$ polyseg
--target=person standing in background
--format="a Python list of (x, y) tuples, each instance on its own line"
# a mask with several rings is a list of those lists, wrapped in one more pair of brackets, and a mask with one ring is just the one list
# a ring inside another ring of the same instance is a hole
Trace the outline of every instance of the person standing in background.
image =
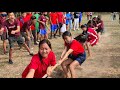
[(46, 17), (46, 26), (47, 34), (46, 35), (47, 39), (48, 39), (50, 35), (49, 36), (50, 32), (50, 26), (49, 25), (50, 21), (49, 16), (49, 12), (44, 12), (44, 16)]
[[(37, 40), (35, 41), (39, 41), (40, 36), (39, 33), (39, 23), (40, 22), (36, 22), (35, 26), (36, 32), (36, 36)], [(39, 12), (35, 12), (34, 15), (36, 17), (36, 21), (38, 21), (38, 20), (40, 16)]]
[(40, 27), (39, 25), (40, 32), (39, 33), (41, 36), (41, 40), (46, 39), (47, 39), (47, 36), (46, 23), (47, 20), (44, 14), (44, 12), (42, 12), (41, 15), (38, 20)]
[(74, 12), (74, 31), (77, 30), (79, 30), (79, 12)]
[(70, 32), (73, 28), (73, 24), (72, 21), (74, 18), (73, 12), (70, 12), (70, 17), (69, 24)]
[(88, 12), (86, 13), (87, 15), (87, 20), (92, 20), (92, 12)]
[(27, 12), (26, 19), (26, 21), (29, 21), (30, 20), (32, 16), (32, 12)]
[(59, 30), (59, 38), (61, 35), (61, 30), (63, 23), (63, 12), (57, 12), (58, 18), (58, 28), (56, 32), (56, 35)]
[(23, 25), (27, 20), (26, 15), (28, 14), (25, 12), (20, 13), (23, 14), (18, 18), (20, 22), (20, 31)]
[(69, 27), (70, 23), (69, 23), (71, 18), (70, 15), (70, 13), (68, 12), (66, 12), (66, 30), (69, 30)]
[(92, 20), (92, 17), (93, 13), (91, 11), (90, 13), (90, 20)]
[(53, 34), (55, 39), (56, 37), (56, 31), (58, 28), (58, 16), (56, 12), (50, 12), (50, 18), (51, 30), (51, 35), (50, 39), (52, 39), (52, 36)]
[(61, 30), (61, 34), (63, 34), (66, 30), (66, 12), (63, 12), (63, 24)]
[(4, 54), (8, 53), (6, 47), (7, 49), (7, 37), (8, 39), (7, 30), (5, 26), (2, 31), (2, 29), (1, 29), (4, 22), (7, 18), (5, 17), (7, 17), (7, 13), (5, 12), (1, 12), (0, 17), (0, 32), (4, 31), (3, 32), (3, 33), (0, 34), (1, 38), (1, 39), (3, 42), (3, 50)]
[(80, 12), (79, 15), (79, 27), (81, 27), (82, 15), (83, 12)]

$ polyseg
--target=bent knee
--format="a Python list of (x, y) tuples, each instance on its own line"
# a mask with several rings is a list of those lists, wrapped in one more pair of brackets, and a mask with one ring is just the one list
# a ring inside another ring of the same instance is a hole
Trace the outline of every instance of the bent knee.
[(76, 66), (72, 64), (70, 64), (69, 67), (70, 69), (74, 69)]
[(61, 64), (62, 68), (64, 66), (66, 66), (66, 64), (64, 60)]

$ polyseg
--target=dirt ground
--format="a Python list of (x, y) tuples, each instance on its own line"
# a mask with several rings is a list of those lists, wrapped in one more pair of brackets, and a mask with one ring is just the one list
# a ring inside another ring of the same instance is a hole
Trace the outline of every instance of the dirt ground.
[[(117, 20), (113, 21), (111, 21), (110, 16), (110, 14), (103, 14), (102, 17), (105, 27), (105, 32), (101, 37), (99, 44), (93, 47), (92, 48), (93, 57), (91, 59), (87, 59), (82, 65), (82, 66), (77, 68), (76, 71), (79, 78), (120, 78), (120, 34), (119, 29), (120, 31), (120, 25), (118, 22), (118, 17), (117, 15)], [(16, 44), (13, 53), (13, 58), (14, 64), (12, 65), (8, 64), (8, 53), (7, 55), (3, 55), (2, 41), (0, 39), (0, 78), (21, 78), (21, 74), (25, 68), (30, 62), (31, 58), (26, 50), (23, 49), (19, 50), (19, 48)], [(52, 44), (53, 51), (55, 52), (58, 61), (63, 49), (63, 41), (61, 37), (56, 38), (58, 39), (54, 39), (50, 40)], [(62, 78), (63, 76), (63, 74), (60, 65), (53, 74), (54, 77), (57, 78)], [(78, 31), (72, 31), (73, 36), (75, 36), (81, 33), (81, 29)], [(36, 53), (38, 52), (38, 46), (33, 46), (33, 50), (35, 54)], [(82, 22), (83, 24), (87, 22), (86, 17), (87, 16), (84, 16)]]

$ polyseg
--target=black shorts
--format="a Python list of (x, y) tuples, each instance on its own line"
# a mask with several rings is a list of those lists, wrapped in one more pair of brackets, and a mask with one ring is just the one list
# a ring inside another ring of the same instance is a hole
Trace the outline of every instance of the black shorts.
[(101, 32), (102, 34), (103, 30), (104, 29), (97, 29), (97, 31), (96, 29), (97, 33)]
[(3, 41), (8, 39), (8, 35), (7, 32), (3, 32), (3, 34), (1, 36), (1, 40)]
[(10, 48), (13, 48), (14, 47), (14, 43), (17, 42), (19, 46), (20, 45), (23, 45), (24, 43), (24, 38), (23, 40), (22, 36), (17, 36), (19, 37), (9, 37), (8, 39)]
[(37, 30), (37, 34), (39, 34), (40, 30), (41, 29)]
[(74, 56), (71, 54), (67, 57), (70, 58), (70, 59), (78, 61), (80, 65), (86, 60), (86, 52), (82, 53), (84, 54), (80, 54), (76, 56)]
[(63, 24), (61, 23), (59, 23), (59, 29), (61, 29)]

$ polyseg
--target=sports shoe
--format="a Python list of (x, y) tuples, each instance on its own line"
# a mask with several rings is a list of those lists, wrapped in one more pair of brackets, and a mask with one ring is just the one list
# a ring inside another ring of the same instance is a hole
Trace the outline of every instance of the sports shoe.
[(13, 62), (10, 58), (8, 63), (10, 64), (13, 64)]
[(31, 53), (28, 55), (32, 56), (35, 54)]

